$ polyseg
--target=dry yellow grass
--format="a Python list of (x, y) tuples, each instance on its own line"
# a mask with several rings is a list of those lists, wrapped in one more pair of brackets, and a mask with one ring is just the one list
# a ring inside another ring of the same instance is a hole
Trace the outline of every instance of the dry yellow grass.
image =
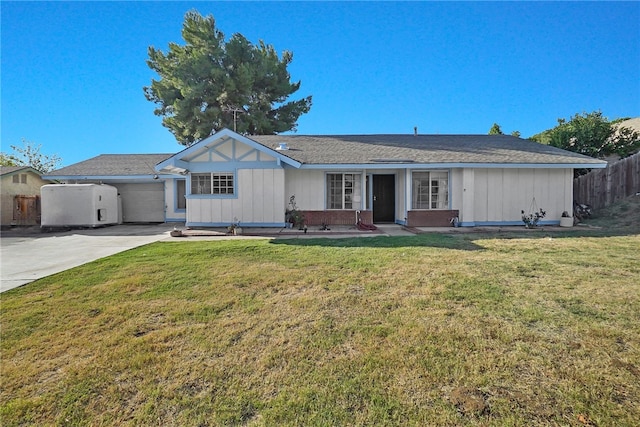
[(65, 272), (2, 295), (2, 322), (0, 414), (2, 425), (491, 425), (637, 425), (640, 414), (640, 235), (573, 237), (535, 232), (512, 237), (424, 235), (415, 237), (293, 241), (249, 241), (157, 243)]

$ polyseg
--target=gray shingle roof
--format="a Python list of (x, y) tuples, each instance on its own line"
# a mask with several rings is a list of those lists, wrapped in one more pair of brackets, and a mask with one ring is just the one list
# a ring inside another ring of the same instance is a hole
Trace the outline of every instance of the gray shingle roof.
[(281, 143), (286, 142), (290, 149), (279, 153), (305, 164), (373, 164), (401, 162), (405, 160), (415, 163), (471, 163), (508, 164), (603, 164), (600, 160), (530, 141), (506, 135), (403, 135), (359, 135), (325, 136), (285, 135), (251, 136), (247, 137), (274, 150)]
[(0, 175), (10, 174), (11, 173), (24, 169), (29, 168), (26, 166), (0, 166)]
[(20, 171), (30, 171), (34, 173), (34, 174), (41, 175), (41, 173), (35, 169), (29, 166), (23, 166), (0, 166), (0, 175), (2, 176), (14, 173)]
[(154, 168), (156, 164), (171, 156), (173, 154), (103, 154), (98, 156), (51, 172), (46, 174), (47, 177), (78, 176), (120, 176), (143, 175), (152, 175), (156, 173)]
[[(303, 164), (312, 165), (358, 165), (394, 163), (443, 164), (558, 164), (603, 165), (603, 161), (527, 140), (505, 135), (408, 135), (348, 135), (326, 136), (280, 135), (248, 136), (248, 138), (271, 149), (276, 149), (283, 141), (291, 149), (279, 153)], [(104, 154), (45, 174), (46, 178), (73, 176), (91, 176), (96, 177), (150, 175), (156, 174), (155, 165), (175, 155), (174, 154)]]

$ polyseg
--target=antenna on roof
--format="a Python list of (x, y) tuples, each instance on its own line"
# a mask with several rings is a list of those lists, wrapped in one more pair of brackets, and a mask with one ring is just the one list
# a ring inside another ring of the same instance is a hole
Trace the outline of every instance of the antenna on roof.
[(234, 133), (235, 131), (236, 133), (237, 121), (237, 114), (240, 113), (245, 113), (245, 110), (243, 109), (228, 105), (222, 107), (222, 110), (225, 111), (229, 112), (233, 112)]

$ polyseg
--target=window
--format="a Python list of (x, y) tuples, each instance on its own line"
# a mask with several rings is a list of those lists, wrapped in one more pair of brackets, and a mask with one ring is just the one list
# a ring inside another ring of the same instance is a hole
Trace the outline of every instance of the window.
[(224, 173), (195, 173), (191, 175), (191, 194), (203, 194), (226, 195), (234, 195), (234, 177), (233, 173), (222, 172)]
[(176, 209), (186, 209), (186, 201), (185, 197), (186, 191), (186, 180), (182, 179), (180, 179), (175, 181), (176, 183)]
[(211, 174), (191, 174), (191, 194), (211, 194)]
[(449, 204), (448, 195), (448, 172), (444, 171), (431, 171), (429, 172), (414, 172), (412, 176), (413, 177), (412, 200), (412, 209), (447, 209)]
[(361, 174), (348, 173), (344, 174), (327, 174), (326, 179), (327, 209), (361, 209)]
[(214, 194), (234, 194), (234, 179), (233, 174), (223, 173), (213, 173), (212, 176), (213, 182), (212, 189)]
[(12, 176), (12, 183), (16, 183), (16, 184), (20, 183), (25, 184), (27, 183), (27, 174), (16, 174)]

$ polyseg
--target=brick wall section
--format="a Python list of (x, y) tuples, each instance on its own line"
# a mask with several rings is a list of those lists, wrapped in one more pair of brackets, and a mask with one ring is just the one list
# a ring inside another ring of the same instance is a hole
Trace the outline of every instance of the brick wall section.
[[(452, 226), (450, 222), (451, 218), (459, 215), (459, 210), (426, 210), (422, 211), (408, 211), (407, 226), (420, 227), (445, 227)], [(323, 223), (329, 225), (355, 225), (356, 217), (355, 211), (351, 210), (334, 210), (318, 211), (302, 210), (305, 220), (305, 225), (310, 226), (322, 225)], [(368, 224), (373, 224), (372, 211), (361, 211), (360, 216), (362, 222)]]
[[(352, 210), (334, 210), (318, 211), (302, 210), (305, 220), (305, 225), (312, 226), (325, 224), (332, 225), (354, 225), (356, 222), (356, 211)], [(372, 211), (361, 211), (360, 214), (361, 221), (368, 224), (372, 224)]]
[(421, 210), (419, 211), (409, 211), (407, 214), (407, 226), (416, 227), (445, 227), (451, 226), (451, 218), (459, 216), (459, 210)]

